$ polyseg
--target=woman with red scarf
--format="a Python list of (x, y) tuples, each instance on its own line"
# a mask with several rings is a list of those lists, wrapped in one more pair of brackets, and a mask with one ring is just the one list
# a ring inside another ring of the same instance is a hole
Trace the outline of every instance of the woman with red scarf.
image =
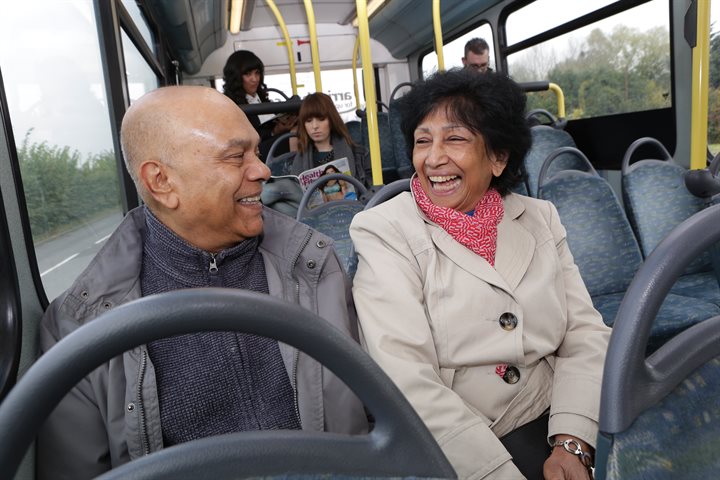
[(610, 331), (593, 305), (566, 243), (566, 234), (552, 203), (510, 193), (524, 177), (523, 159), (531, 140), (525, 117), (525, 95), (517, 84), (501, 74), (476, 75), (472, 72), (458, 70), (439, 73), (418, 84), (400, 102), (402, 126), (416, 172), (411, 181), (411, 190), (356, 216), (350, 231), (359, 259), (353, 290), (364, 347), (407, 397), (435, 437), (461, 478), (588, 479), (596, 440), (602, 370)]

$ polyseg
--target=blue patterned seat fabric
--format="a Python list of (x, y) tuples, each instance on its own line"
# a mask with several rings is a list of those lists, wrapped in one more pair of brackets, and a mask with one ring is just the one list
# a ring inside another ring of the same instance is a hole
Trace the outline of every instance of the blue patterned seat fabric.
[[(378, 131), (384, 184), (386, 184), (399, 178), (398, 170), (394, 150), (393, 138), (390, 128), (388, 114), (387, 112), (378, 112)], [(364, 116), (361, 122), (361, 130), (362, 144), (369, 152), (369, 143), (367, 119)]]
[(718, 400), (720, 396), (720, 356), (697, 369), (672, 391), (658, 404), (643, 412), (625, 432), (615, 434), (607, 465), (607, 480), (653, 480), (708, 479), (717, 478), (720, 471), (720, 409)]
[(401, 129), (401, 120), (399, 114), (392, 109), (398, 100), (394, 100), (390, 102), (389, 108), (388, 119), (391, 137), (398, 174), (400, 178), (409, 178), (414, 172), (414, 167), (403, 135)]
[[(629, 219), (638, 239), (643, 254), (646, 258), (669, 232), (683, 221), (704, 208), (704, 200), (694, 196), (687, 191), (684, 182), (685, 168), (675, 164), (659, 160), (642, 160), (631, 165), (622, 177), (623, 197)], [(706, 252), (688, 266), (685, 275), (681, 277), (671, 291), (675, 293), (700, 298), (720, 305), (720, 287), (717, 279), (713, 273), (712, 261), (710, 253)]]
[(349, 277), (353, 278), (357, 265), (357, 260), (349, 233), (349, 226), (355, 214), (363, 210), (364, 206), (362, 202), (350, 200), (339, 200), (324, 204), (308, 211), (301, 221), (318, 231), (334, 239), (334, 247), (342, 265)]
[[(577, 147), (571, 136), (566, 131), (543, 125), (531, 127), (532, 145), (525, 158), (525, 166), (528, 174), (527, 181), (529, 194), (534, 197), (538, 197), (538, 189), (539, 175), (543, 164), (552, 151), (562, 147)], [(555, 172), (568, 169), (584, 170), (584, 164), (573, 155), (564, 154), (554, 162), (548, 172), (549, 177), (553, 176)]]
[(363, 145), (362, 133), (361, 128), (361, 122), (358, 120), (352, 120), (345, 123), (351, 138), (357, 145)]
[[(610, 185), (601, 177), (590, 173), (574, 170), (560, 171), (545, 183), (540, 190), (541, 197), (552, 202), (556, 207), (567, 232), (567, 242), (596, 309), (600, 312), (606, 325), (612, 325), (625, 292), (642, 261), (640, 250), (629, 223)], [(649, 349), (654, 350), (670, 338), (686, 328), (712, 316), (720, 314), (720, 308), (714, 304), (670, 293), (662, 305), (651, 331)]]

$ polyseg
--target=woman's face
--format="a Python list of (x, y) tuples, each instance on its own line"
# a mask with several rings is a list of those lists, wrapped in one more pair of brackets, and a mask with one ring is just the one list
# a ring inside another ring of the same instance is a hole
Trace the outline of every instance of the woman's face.
[(248, 72), (244, 74), (242, 79), (243, 83), (243, 88), (246, 93), (250, 95), (255, 95), (258, 89), (260, 82), (260, 71), (257, 69)]
[(447, 118), (445, 105), (441, 105), (422, 120), (414, 131), (413, 162), (423, 189), (434, 204), (464, 212), (472, 211), (483, 197), (489, 186), (493, 176), (500, 176), (506, 165), (506, 155), (499, 156), (487, 153), (483, 136), (474, 133), (464, 126)]
[(311, 117), (305, 121), (305, 128), (308, 135), (314, 143), (324, 143), (328, 141), (330, 137), (330, 123), (328, 118), (321, 119), (316, 117)]

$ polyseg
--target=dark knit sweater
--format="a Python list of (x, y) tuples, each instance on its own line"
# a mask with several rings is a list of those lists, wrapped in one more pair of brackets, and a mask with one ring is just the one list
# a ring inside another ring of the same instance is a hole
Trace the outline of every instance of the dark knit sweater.
[[(158, 392), (164, 445), (167, 446), (209, 436), (241, 431), (271, 429), (300, 429), (295, 407), (293, 390), (276, 341), (254, 335), (229, 332), (203, 332), (153, 341), (148, 344), (148, 351), (155, 370)], [(143, 296), (185, 288), (216, 286), (245, 289), (268, 294), (268, 285), (258, 238), (247, 239), (236, 246), (213, 255), (189, 245), (166, 227), (146, 208), (146, 234), (144, 243), (141, 286)]]

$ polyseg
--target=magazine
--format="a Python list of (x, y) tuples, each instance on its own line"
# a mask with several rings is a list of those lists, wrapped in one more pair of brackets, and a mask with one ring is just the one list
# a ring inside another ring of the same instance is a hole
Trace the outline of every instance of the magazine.
[[(265, 184), (262, 195), (263, 203), (273, 208), (279, 203), (285, 203), (297, 209), (303, 194), (312, 183), (325, 174), (340, 173), (351, 176), (348, 158), (344, 157), (319, 166), (306, 170), (297, 175), (289, 175), (272, 176)], [(357, 200), (357, 194), (353, 185), (347, 181), (339, 180), (330, 180), (315, 190), (307, 204), (307, 208), (313, 208), (329, 201), (348, 199)]]

